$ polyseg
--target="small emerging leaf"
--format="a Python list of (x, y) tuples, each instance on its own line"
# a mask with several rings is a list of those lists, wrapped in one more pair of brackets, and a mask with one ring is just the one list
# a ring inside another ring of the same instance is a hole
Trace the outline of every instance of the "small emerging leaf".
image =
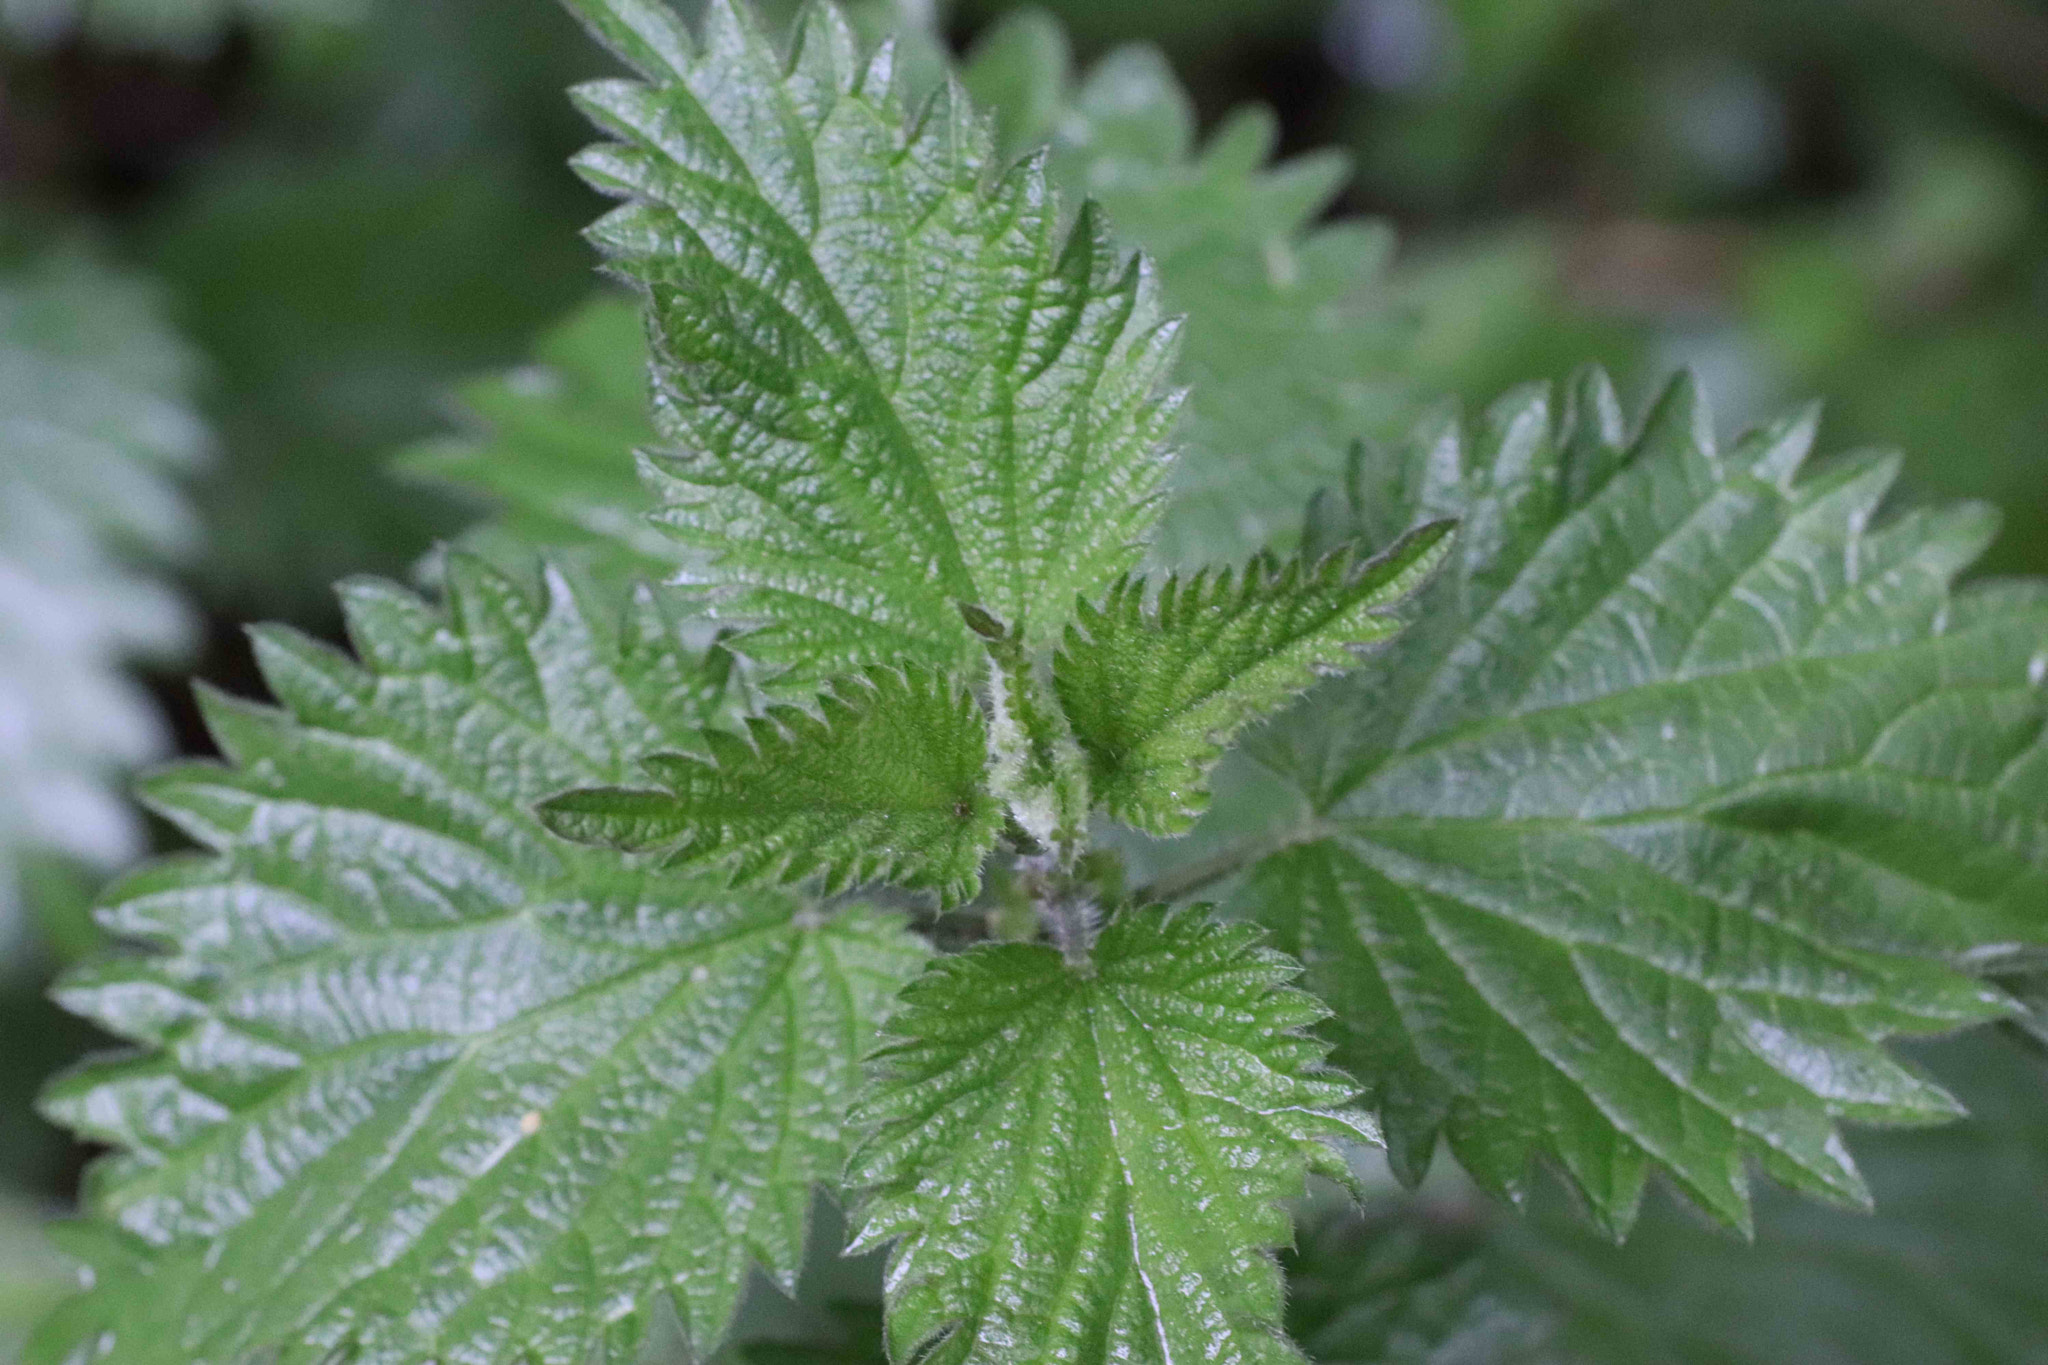
[(1002, 810), (986, 785), (987, 725), (972, 696), (932, 671), (915, 666), (902, 670), (877, 667), (840, 682), (818, 699), (816, 712), (786, 704), (747, 721), (747, 738), (714, 730), (700, 736), (709, 758), (683, 753), (656, 753), (643, 764), (667, 789), (587, 788), (559, 795), (541, 806), (544, 822), (563, 837), (630, 850), (663, 852), (673, 864), (729, 858), (736, 882), (789, 882), (817, 873), (830, 891), (873, 878), (938, 890), (949, 902), (969, 899), (979, 886), (980, 865), (1002, 826)]
[(1152, 911), (1127, 912), (1104, 930), (1090, 975), (1071, 970), (1054, 948), (1011, 943), (940, 960), (909, 990), (889, 1030), (901, 1040), (880, 1054), (865, 1116), (876, 1125), (849, 1165), (849, 1183), (870, 1188), (856, 1249), (899, 1238), (887, 1277), (891, 1358), (941, 1364), (1110, 1359), (1159, 1365), (1195, 1359), (1298, 1364), (1302, 1359), (1280, 1332), (1280, 1275), (1267, 1251), (1290, 1239), (1283, 1199), (1300, 1194), (1309, 1170), (1343, 1178), (1345, 1167), (1330, 1139), (1371, 1140), (1372, 1129), (1346, 1105), (1355, 1088), (1321, 1066), (1324, 1046), (1299, 1034), (1324, 1011), (1288, 983), (1298, 969), (1287, 957), (1252, 945), (1257, 931)]
[(1206, 776), (1232, 737), (1247, 723), (1275, 711), (1324, 674), (1354, 663), (1357, 648), (1391, 638), (1401, 628), (1396, 608), (1423, 584), (1448, 551), (1449, 521), (1421, 527), (1377, 559), (1352, 549), (1283, 563), (1262, 555), (1240, 572), (1199, 573), (1189, 580), (1168, 579), (1148, 608), (1146, 582), (1129, 577), (1115, 586), (1101, 607), (1084, 606), (1055, 662), (1056, 689), (1090, 765), (1091, 789), (1113, 815), (1151, 833), (1168, 834), (1185, 828), (1207, 803)]

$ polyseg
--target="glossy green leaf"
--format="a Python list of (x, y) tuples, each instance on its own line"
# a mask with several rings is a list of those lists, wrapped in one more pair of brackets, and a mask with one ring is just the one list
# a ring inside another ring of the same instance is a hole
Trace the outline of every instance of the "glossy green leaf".
[(844, 1114), (881, 1012), (924, 953), (892, 917), (856, 907), (829, 918), (780, 893), (740, 894), (557, 840), (539, 824), (532, 803), (566, 787), (624, 780), (644, 751), (684, 742), (730, 706), (722, 651), (690, 648), (681, 621), (643, 591), (617, 621), (589, 609), (557, 574), (539, 600), (498, 574), (456, 559), (447, 616), (380, 582), (355, 582), (343, 594), (361, 664), (286, 630), (259, 631), (256, 652), (283, 710), (207, 696), (210, 725), (232, 765), (181, 765), (149, 780), (151, 803), (211, 850), (146, 867), (109, 895), (104, 922), (159, 951), (100, 963), (61, 983), (58, 998), (139, 1047), (57, 1081), (43, 1101), (46, 1114), (120, 1151), (94, 1168), (87, 1200), (96, 1288), (50, 1322), (28, 1358), (54, 1364), (88, 1341), (105, 1365), (230, 1365), (270, 1349), (279, 1362), (583, 1362), (636, 1340), (649, 1311), (672, 1312), (699, 1342), (721, 1336), (752, 1262), (787, 1283), (796, 1273), (813, 1186), (844, 1161)]
[[(1151, 255), (1169, 308), (1188, 318), (1176, 378), (1196, 384), (1177, 430), (1158, 549), (1168, 562), (1193, 564), (1244, 557), (1294, 533), (1298, 508), (1314, 489), (1341, 476), (1344, 451), (1360, 436), (1394, 436), (1413, 405), (1399, 374), (1410, 327), (1376, 296), (1390, 235), (1377, 226), (1348, 223), (1310, 227), (1342, 177), (1342, 158), (1330, 151), (1269, 167), (1273, 122), (1265, 111), (1240, 110), (1199, 156), (1193, 150), (1191, 104), (1155, 52), (1132, 49), (1106, 59), (1084, 83), (1072, 83), (1065, 39), (1042, 15), (1026, 14), (999, 23), (962, 69), (961, 79), (998, 121), (1002, 154), (1016, 156), (1050, 140), (1050, 181), (1069, 200), (1101, 198), (1123, 240)], [(665, 578), (694, 558), (686, 546), (643, 525), (658, 500), (636, 483), (632, 452), (661, 440), (643, 409), (648, 355), (617, 304), (596, 304), (541, 341), (533, 363), (463, 389), (462, 405), (476, 429), (408, 454), (404, 467), (482, 494), (499, 514), (472, 543), (499, 559), (521, 547), (567, 555), (618, 578)], [(686, 62), (691, 42), (651, 7), (634, 12), (652, 35), (635, 39), (626, 21), (599, 7), (586, 9), (646, 71)]]
[(1131, 564), (1153, 520), (1175, 400), (1160, 394), (1177, 330), (1160, 316), (1149, 271), (1116, 249), (1092, 208), (1066, 229), (1041, 159), (998, 173), (991, 131), (950, 83), (913, 117), (895, 91), (888, 48), (862, 62), (846, 22), (829, 6), (810, 12), (786, 61), (728, 0), (713, 0), (699, 41), (640, 0), (575, 0), (574, 7), (648, 79), (591, 84), (577, 92), (584, 110), (619, 141), (587, 151), (577, 164), (592, 185), (630, 201), (591, 230), (613, 267), (643, 290), (654, 344), (657, 422), (671, 450), (654, 463), (665, 525), (710, 560), (706, 576), (741, 590), (729, 612), (765, 622), (748, 650), (810, 680), (905, 657), (945, 669), (974, 656), (957, 604), (979, 603), (1040, 647), (1057, 638), (1078, 594), (1096, 594)]
[(197, 537), (193, 517), (172, 479), (204, 460), (211, 438), (192, 407), (195, 359), (168, 327), (150, 286), (77, 254), (60, 251), (0, 280), (0, 949), (15, 937), (30, 857), (57, 856), (105, 870), (137, 855), (144, 846), (139, 820), (114, 788), (125, 769), (160, 756), (169, 740), (153, 702), (123, 671), (127, 660), (176, 658), (189, 647), (193, 624), (182, 600), (142, 566), (189, 553)]
[(1091, 790), (1114, 816), (1153, 833), (1169, 833), (1189, 825), (1207, 802), (1206, 774), (1241, 728), (1277, 710), (1323, 675), (1357, 663), (1356, 653), (1399, 632), (1396, 608), (1422, 585), (1448, 549), (1449, 522), (1423, 528), (1377, 559), (1355, 547), (1314, 558), (1258, 556), (1245, 568), (1169, 578), (1156, 589), (1139, 577), (1120, 580), (1100, 606), (1084, 605), (1054, 663), (1054, 686), (1090, 766)]
[(1186, 1359), (1300, 1362), (1279, 1331), (1280, 1275), (1267, 1252), (1290, 1235), (1281, 1200), (1300, 1194), (1306, 1172), (1344, 1175), (1333, 1139), (1369, 1140), (1373, 1131), (1347, 1103), (1355, 1088), (1321, 1066), (1325, 1046), (1299, 1034), (1324, 1011), (1289, 984), (1297, 965), (1254, 944), (1253, 932), (1153, 910), (1128, 912), (1105, 928), (1088, 972), (1073, 970), (1053, 948), (1013, 943), (941, 959), (906, 992), (863, 1114), (873, 1130), (849, 1163), (848, 1183), (868, 1188), (856, 1250), (898, 1239), (887, 1275), (891, 1358), (951, 1362), (1127, 1360), (1162, 1365)]
[(1050, 142), (1052, 176), (1068, 193), (1100, 200), (1121, 238), (1144, 249), (1156, 265), (1166, 306), (1186, 318), (1178, 379), (1191, 386), (1155, 557), (1168, 564), (1193, 566), (1246, 556), (1294, 533), (1300, 506), (1319, 485), (1338, 479), (1350, 444), (1362, 438), (1395, 438), (1411, 417), (1414, 403), (1404, 371), (1412, 326), (1388, 298), (1383, 276), (1394, 240), (1386, 225), (1354, 219), (1319, 223), (1348, 173), (1345, 155), (1331, 148), (1271, 164), (1280, 126), (1270, 109), (1247, 106), (1232, 112), (1198, 150), (1194, 103), (1156, 49), (1130, 46), (1111, 53), (1077, 81), (1060, 26), (1042, 13), (1028, 10), (1008, 17), (979, 42), (962, 74), (967, 87), (997, 113), (1009, 155)]
[(948, 901), (969, 900), (980, 886), (980, 866), (1002, 827), (1004, 811), (986, 787), (988, 728), (976, 700), (962, 688), (918, 666), (903, 670), (877, 667), (839, 682), (808, 708), (782, 705), (746, 722), (746, 736), (712, 731), (701, 736), (704, 755), (670, 752), (648, 755), (643, 764), (663, 788), (601, 788), (570, 791), (543, 803), (541, 816), (558, 835), (636, 852), (659, 852), (673, 865), (720, 860), (729, 864), (735, 882), (787, 882), (818, 874), (829, 892), (871, 879), (936, 890)]
[(1243, 894), (1338, 1012), (1339, 1059), (1366, 1081), (1398, 1172), (1418, 1179), (1440, 1134), (1483, 1184), (1515, 1195), (1539, 1153), (1561, 1165), (1605, 1228), (1625, 1230), (1649, 1172), (1662, 1169), (1715, 1218), (1746, 1226), (1748, 1166), (1831, 1200), (1868, 1199), (1837, 1122), (1926, 1123), (1956, 1112), (1945, 1092), (1887, 1055), (1881, 1040), (2002, 1016), (2011, 1002), (1961, 969), (1974, 950), (2048, 936), (2048, 589), (2036, 582), (1951, 586), (1992, 535), (1993, 517), (1976, 507), (1878, 515), (1896, 462), (1859, 455), (1801, 474), (1816, 426), (1807, 412), (1719, 451), (1690, 382), (1676, 384), (1632, 438), (1598, 376), (1582, 382), (1561, 414), (1541, 390), (1511, 395), (1471, 434), (1439, 425), (1403, 461), (1362, 465), (1353, 487), (1365, 512), (1463, 522), (1447, 568), (1417, 600), (1413, 625), (1366, 671), (1329, 687), (1251, 747), (1299, 796), (1282, 848), (1257, 866)]

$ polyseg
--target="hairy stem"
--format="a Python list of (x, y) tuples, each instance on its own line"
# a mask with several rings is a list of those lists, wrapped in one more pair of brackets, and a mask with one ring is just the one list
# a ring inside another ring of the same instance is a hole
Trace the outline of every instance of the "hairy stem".
[(1040, 923), (1072, 969), (1085, 970), (1089, 967), (1100, 920), (1100, 910), (1096, 897), (1066, 869), (1058, 852), (1020, 858), (1017, 865), (1018, 884), (1036, 911)]

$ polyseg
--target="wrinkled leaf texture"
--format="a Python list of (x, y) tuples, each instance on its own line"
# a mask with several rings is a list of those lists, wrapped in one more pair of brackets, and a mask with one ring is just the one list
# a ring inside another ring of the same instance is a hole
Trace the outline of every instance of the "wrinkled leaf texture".
[(685, 1334), (707, 1345), (721, 1336), (752, 1262), (787, 1284), (796, 1274), (814, 1182), (836, 1176), (844, 1158), (844, 1114), (883, 1010), (925, 952), (893, 917), (854, 906), (831, 916), (779, 892), (741, 894), (560, 841), (541, 828), (531, 804), (568, 786), (620, 781), (648, 748), (673, 747), (728, 707), (721, 651), (691, 650), (669, 609), (642, 592), (615, 626), (552, 574), (540, 599), (471, 560), (455, 560), (445, 617), (394, 586), (359, 580), (343, 593), (359, 664), (285, 629), (258, 632), (257, 654), (282, 710), (206, 696), (208, 719), (230, 763), (176, 766), (146, 784), (150, 803), (208, 848), (140, 870), (108, 895), (105, 923), (159, 950), (93, 965), (60, 984), (60, 1001), (138, 1046), (55, 1082), (43, 1104), (48, 1115), (120, 1151), (95, 1166), (74, 1248), (95, 1268), (95, 1288), (47, 1322), (28, 1359), (52, 1365), (83, 1349), (107, 1365), (223, 1365), (255, 1358), (285, 1362), (562, 1362), (627, 1358), (650, 1313), (674, 1314)]
[(860, 1115), (872, 1131), (848, 1164), (849, 1185), (866, 1188), (854, 1250), (895, 1242), (886, 1279), (891, 1358), (941, 1363), (1053, 1360), (1300, 1362), (1280, 1328), (1280, 1274), (1269, 1253), (1290, 1238), (1284, 1199), (1300, 1196), (1308, 1172), (1346, 1178), (1334, 1140), (1370, 1141), (1373, 1129), (1348, 1103), (1356, 1087), (1322, 1066), (1326, 1045), (1300, 1033), (1325, 1011), (1291, 983), (1298, 964), (1255, 944), (1256, 931), (1153, 908), (1126, 912), (1105, 927), (1088, 974), (1071, 969), (1057, 950), (1038, 944), (991, 945), (940, 960), (906, 992)]
[(1472, 432), (1437, 423), (1402, 461), (1360, 462), (1352, 491), (1363, 522), (1459, 517), (1463, 527), (1444, 573), (1418, 598), (1412, 626), (1365, 672), (1329, 685), (1250, 747), (1300, 798), (1283, 846), (1253, 869), (1240, 902), (1308, 965), (1308, 980), (1337, 1010), (1338, 1060), (1367, 1083), (1398, 1174), (1418, 1180), (1440, 1135), (1482, 1184), (1518, 1196), (1533, 1157), (1555, 1161), (1611, 1233), (1626, 1229), (1649, 1173), (1661, 1170), (1716, 1219), (1748, 1225), (1747, 1164), (1809, 1193), (1859, 1206), (1868, 1199), (1837, 1122), (1926, 1124), (1956, 1113), (1952, 1099), (1881, 1046), (1889, 1035), (1939, 1032), (2011, 1012), (2012, 1001), (1968, 973), (1973, 953), (2048, 933), (2048, 584), (1952, 584), (1994, 534), (1994, 515), (1974, 505), (1879, 516), (1897, 461), (1858, 454), (1804, 472), (1817, 414), (1802, 412), (1720, 451), (1691, 381), (1679, 380), (1630, 437), (1604, 378), (1590, 375), (1560, 411), (1540, 388), (1510, 395)]
[(1066, 226), (1040, 157), (998, 172), (992, 131), (951, 81), (914, 114), (902, 105), (887, 46), (863, 63), (846, 21), (830, 6), (809, 11), (786, 60), (729, 0), (711, 0), (700, 42), (667, 11), (639, 0), (573, 0), (594, 31), (647, 78), (583, 86), (578, 103), (618, 141), (586, 151), (577, 166), (595, 187), (629, 201), (590, 230), (614, 268), (644, 292), (653, 340), (656, 421), (672, 450), (650, 463), (667, 527), (707, 556), (706, 576), (742, 590), (733, 610), (766, 622), (748, 648), (802, 679), (830, 677), (876, 661), (956, 668), (976, 656), (957, 604), (979, 604), (1041, 647), (1056, 638), (1078, 594), (1098, 592), (1131, 564), (1156, 517), (1165, 436), (1179, 400), (1162, 391), (1177, 327), (1160, 316), (1150, 269), (1117, 249), (1092, 207)]
[(642, 763), (659, 788), (586, 788), (562, 794), (541, 806), (543, 822), (565, 837), (637, 852), (660, 851), (671, 866), (720, 861), (736, 883), (799, 881), (815, 875), (829, 894), (869, 880), (935, 890), (950, 904), (971, 899), (980, 886), (981, 866), (1002, 828), (1004, 810), (986, 787), (988, 727), (974, 696), (956, 683), (913, 664), (908, 669), (871, 668), (823, 692), (810, 707), (778, 706), (744, 721), (744, 735), (709, 730), (699, 740), (709, 753), (655, 752)]
[(1053, 663), (1059, 701), (1089, 762), (1091, 790), (1113, 815), (1145, 831), (1163, 834), (1185, 829), (1207, 802), (1207, 774), (1242, 727), (1276, 711), (1322, 676), (1356, 666), (1365, 647), (1390, 639), (1403, 625), (1397, 607), (1423, 584), (1448, 549), (1449, 521), (1418, 528), (1381, 556), (1371, 557), (1356, 545), (1321, 555), (1257, 556), (1241, 570), (1203, 571), (1153, 584), (1136, 577), (1120, 580), (1100, 605), (1084, 604)]

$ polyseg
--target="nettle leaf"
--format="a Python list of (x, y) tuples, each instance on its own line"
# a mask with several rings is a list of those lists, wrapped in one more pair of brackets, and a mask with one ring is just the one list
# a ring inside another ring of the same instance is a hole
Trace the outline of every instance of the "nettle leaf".
[(540, 807), (544, 822), (564, 837), (640, 852), (661, 851), (672, 865), (717, 859), (729, 861), (736, 881), (793, 881), (817, 873), (829, 892), (875, 879), (939, 891), (949, 903), (970, 899), (979, 888), (981, 864), (1004, 824), (1001, 804), (986, 790), (987, 724), (972, 694), (943, 676), (913, 665), (908, 669), (873, 668), (838, 683), (809, 707), (779, 706), (746, 721), (746, 737), (711, 730), (700, 738), (709, 755), (656, 753), (643, 764), (666, 789), (604, 788), (567, 792)]
[[(1187, 315), (1176, 379), (1196, 384), (1179, 424), (1155, 551), (1167, 563), (1196, 564), (1243, 557), (1295, 535), (1298, 509), (1314, 490), (1341, 477), (1344, 453), (1359, 436), (1396, 437), (1414, 405), (1400, 374), (1411, 326), (1377, 293), (1393, 238), (1381, 225), (1317, 222), (1345, 171), (1342, 155), (1330, 150), (1269, 166), (1276, 124), (1264, 109), (1238, 110), (1198, 155), (1193, 149), (1193, 107), (1158, 53), (1133, 47), (1113, 54), (1075, 85), (1065, 38), (1046, 16), (1028, 11), (998, 24), (960, 71), (962, 81), (997, 119), (1002, 156), (1023, 156), (1050, 140), (1049, 178), (1070, 204), (1092, 195), (1106, 203), (1119, 237), (1152, 259), (1169, 309)], [(703, 556), (645, 524), (658, 500), (639, 485), (631, 452), (660, 442), (646, 409), (647, 346), (621, 304), (594, 303), (540, 343), (534, 363), (466, 387), (460, 398), (474, 429), (402, 457), (403, 468), (483, 495), (500, 514), (468, 543), (496, 558), (502, 543), (571, 556), (620, 580), (667, 578)], [(657, 74), (695, 49), (657, 17), (643, 40), (605, 9), (585, 7), (620, 42), (644, 42), (650, 50), (630, 59)]]
[(700, 45), (664, 12), (634, 0), (572, 0), (596, 32), (648, 79), (583, 86), (579, 102), (618, 142), (586, 152), (577, 165), (594, 186), (631, 201), (591, 229), (615, 268), (645, 292), (655, 355), (657, 422), (674, 451), (652, 463), (667, 526), (713, 560), (708, 576), (744, 590), (736, 611), (768, 623), (748, 649), (808, 680), (905, 658), (948, 669), (976, 656), (957, 604), (978, 603), (1040, 647), (1055, 641), (1077, 595), (1096, 593), (1131, 565), (1152, 522), (1176, 400), (1160, 395), (1177, 327), (1161, 319), (1149, 270), (1116, 249), (1093, 208), (1066, 232), (1041, 157), (998, 173), (991, 132), (950, 82), (911, 119), (893, 87), (889, 49), (862, 65), (846, 22), (830, 7), (810, 12), (786, 61), (727, 0), (712, 0)]
[(882, 1011), (925, 954), (894, 917), (856, 907), (830, 918), (781, 893), (741, 894), (556, 840), (531, 808), (563, 787), (623, 781), (642, 752), (683, 742), (730, 705), (721, 650), (694, 650), (662, 601), (640, 593), (613, 630), (556, 574), (539, 602), (503, 577), (459, 557), (451, 564), (446, 618), (394, 587), (358, 581), (343, 594), (361, 664), (284, 629), (258, 632), (257, 654), (282, 711), (207, 696), (208, 720), (233, 766), (186, 764), (149, 781), (151, 803), (212, 850), (145, 868), (111, 893), (103, 918), (116, 933), (160, 944), (155, 955), (108, 961), (59, 985), (59, 1000), (141, 1048), (57, 1081), (44, 1110), (88, 1138), (120, 1148), (90, 1179), (98, 1287), (49, 1324), (29, 1359), (55, 1364), (86, 1343), (105, 1365), (227, 1365), (273, 1349), (279, 1362), (563, 1362), (630, 1347), (649, 1311), (670, 1312), (702, 1343), (721, 1336), (752, 1261), (786, 1284), (796, 1275), (813, 1184), (842, 1166), (844, 1112)]
[(146, 843), (138, 818), (116, 789), (121, 772), (164, 753), (169, 739), (153, 701), (123, 671), (131, 658), (168, 662), (187, 652), (194, 631), (185, 603), (142, 565), (184, 557), (197, 541), (197, 526), (173, 479), (206, 459), (212, 439), (192, 407), (196, 359), (162, 319), (159, 301), (145, 283), (72, 251), (58, 250), (0, 279), (0, 951), (14, 939), (34, 862), (50, 856), (106, 870), (138, 855)]
[(1338, 1059), (1368, 1082), (1398, 1173), (1418, 1179), (1441, 1131), (1464, 1166), (1490, 1188), (1519, 1196), (1532, 1157), (1552, 1157), (1610, 1232), (1627, 1228), (1648, 1173), (1662, 1169), (1715, 1218), (1747, 1226), (1746, 1162), (1804, 1191), (1860, 1205), (1868, 1198), (1836, 1122), (1927, 1123), (1957, 1112), (1947, 1094), (1886, 1054), (1880, 1040), (2003, 1016), (2012, 1003), (1962, 970), (1977, 949), (2048, 936), (2048, 584), (1950, 585), (1992, 536), (1994, 516), (1977, 506), (1877, 518), (1897, 461), (1859, 455), (1799, 476), (1816, 428), (1809, 411), (1718, 451), (1690, 380), (1677, 383), (1630, 439), (1604, 378), (1590, 377), (1559, 414), (1541, 389), (1504, 399), (1477, 433), (1432, 429), (1405, 463), (1360, 467), (1364, 506), (1463, 522), (1451, 559), (1375, 667), (1330, 688), (1249, 746), (1301, 796), (1287, 846), (1257, 865), (1242, 896), (1337, 1010)]
[(1126, 578), (1113, 588), (1101, 606), (1084, 606), (1053, 665), (1056, 691), (1089, 763), (1091, 790), (1113, 815), (1151, 833), (1168, 834), (1187, 827), (1207, 802), (1207, 775), (1241, 727), (1278, 709), (1324, 674), (1356, 665), (1359, 648), (1391, 638), (1402, 627), (1395, 608), (1422, 585), (1448, 549), (1449, 522), (1420, 528), (1380, 557), (1370, 557), (1357, 547), (1312, 558), (1259, 556), (1241, 571), (1204, 571), (1185, 581), (1171, 577), (1154, 591), (1142, 578)]
[(963, 71), (963, 82), (998, 115), (1006, 152), (1017, 156), (1049, 141), (1054, 183), (1101, 202), (1122, 239), (1143, 248), (1156, 265), (1167, 308), (1186, 316), (1178, 379), (1192, 386), (1180, 428), (1167, 512), (1154, 542), (1155, 558), (1179, 566), (1240, 558), (1294, 535), (1302, 502), (1342, 474), (1345, 452), (1359, 438), (1396, 438), (1415, 410), (1404, 371), (1413, 325), (1389, 301), (1383, 279), (1394, 236), (1381, 222), (1320, 220), (1348, 175), (1347, 157), (1332, 148), (1270, 164), (1279, 136), (1278, 119), (1264, 106), (1239, 107), (1198, 150), (1194, 104), (1162, 54), (1150, 47), (1119, 48), (1076, 81), (1065, 33), (1049, 16), (1028, 9), (1008, 17), (979, 42)]
[(466, 429), (402, 452), (394, 466), (405, 475), (459, 488), (491, 508), (492, 516), (464, 537), (463, 548), (506, 566), (524, 566), (536, 550), (621, 593), (635, 582), (671, 578), (691, 562), (686, 549), (648, 521), (651, 501), (642, 486), (631, 452), (656, 440), (650, 421), (646, 341), (638, 307), (630, 300), (607, 296), (591, 300), (539, 341), (531, 364), (469, 382), (455, 395)]
[(1096, 947), (1092, 974), (1073, 971), (1052, 947), (1011, 943), (938, 960), (905, 994), (863, 1115), (874, 1129), (850, 1161), (848, 1183), (869, 1188), (855, 1250), (897, 1239), (887, 1278), (891, 1358), (946, 1362), (1030, 1360), (1300, 1361), (1280, 1332), (1280, 1276), (1267, 1251), (1289, 1240), (1289, 1220), (1279, 1201), (1301, 1193), (1306, 1172), (1345, 1175), (1332, 1139), (1371, 1140), (1372, 1128), (1346, 1104), (1355, 1087), (1321, 1067), (1324, 1045), (1300, 1034), (1325, 1011), (1289, 984), (1297, 964), (1254, 943), (1255, 931), (1146, 910), (1112, 920)]

